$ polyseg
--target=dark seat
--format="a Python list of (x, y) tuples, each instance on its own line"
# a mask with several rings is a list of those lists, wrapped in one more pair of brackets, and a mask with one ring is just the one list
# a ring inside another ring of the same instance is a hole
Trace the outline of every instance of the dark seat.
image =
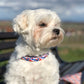
[[(71, 63), (66, 62), (61, 59), (58, 53), (57, 47), (53, 48), (52, 49), (53, 54), (54, 53), (60, 64), (60, 77), (63, 77), (69, 74), (73, 74), (77, 73), (82, 72), (81, 78), (80, 81), (81, 79), (81, 84), (84, 84), (84, 61), (71, 62)], [(72, 83), (62, 80), (61, 79), (60, 84), (70, 84)], [(79, 67), (79, 65), (80, 65), (80, 66)]]

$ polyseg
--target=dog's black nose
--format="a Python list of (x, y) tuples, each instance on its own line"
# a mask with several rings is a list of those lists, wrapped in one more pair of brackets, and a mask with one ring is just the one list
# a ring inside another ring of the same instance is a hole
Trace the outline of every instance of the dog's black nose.
[(58, 35), (59, 35), (60, 31), (59, 29), (53, 29), (53, 32)]

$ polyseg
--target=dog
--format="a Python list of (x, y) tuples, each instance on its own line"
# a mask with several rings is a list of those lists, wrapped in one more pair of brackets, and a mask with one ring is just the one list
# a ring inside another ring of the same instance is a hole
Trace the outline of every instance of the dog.
[(35, 10), (26, 10), (24, 11), (15, 18), (13, 22), (13, 28), (15, 32), (19, 34), (19, 37), (16, 43), (16, 45), (15, 49), (10, 58), (9, 62), (7, 66), (7, 70), (5, 74), (5, 80), (6, 84), (58, 84), (59, 82), (59, 64), (53, 53), (52, 53), (50, 49), (58, 45), (63, 41), (64, 35), (64, 31), (60, 26), (61, 21), (57, 14), (54, 12), (50, 10), (46, 9), (37, 9)]

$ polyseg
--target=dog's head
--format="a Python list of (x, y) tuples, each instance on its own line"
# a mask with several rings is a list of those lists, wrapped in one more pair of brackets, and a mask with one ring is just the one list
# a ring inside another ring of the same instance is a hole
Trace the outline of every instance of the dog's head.
[(16, 32), (18, 32), (18, 35), (19, 33), (27, 44), (34, 47), (42, 49), (40, 48), (48, 48), (53, 47), (57, 45), (62, 42), (62, 41), (64, 37), (64, 33), (63, 29), (60, 27), (60, 19), (56, 13), (49, 10), (43, 9), (39, 9), (35, 10), (26, 10), (24, 11), (14, 19), (14, 23), (13, 27)]

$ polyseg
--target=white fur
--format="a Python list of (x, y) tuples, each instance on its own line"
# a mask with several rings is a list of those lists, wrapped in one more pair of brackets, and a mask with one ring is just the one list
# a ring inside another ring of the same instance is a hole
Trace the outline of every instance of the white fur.
[[(37, 10), (26, 10), (24, 11), (14, 19), (14, 22), (13, 27), (16, 33), (17, 32), (20, 36), (16, 43), (16, 47), (14, 52), (13, 52), (8, 64), (6, 73), (5, 74), (5, 78), (6, 84), (58, 84), (59, 82), (59, 64), (54, 55), (51, 53), (50, 48), (51, 47), (53, 47), (59, 44), (63, 39), (63, 32), (64, 32), (60, 27), (60, 20), (56, 13), (49, 10), (43, 9), (39, 9)], [(40, 56), (38, 55), (47, 53), (48, 51), (49, 53), (48, 57), (41, 61), (35, 62), (31, 62), (19, 59), (23, 56), (28, 55), (32, 56), (30, 55)], [(54, 29), (58, 29), (60, 30), (60, 34), (59, 35), (55, 35), (52, 31)], [(42, 22), (48, 24), (47, 26), (40, 26), (38, 25)], [(51, 39), (54, 37), (56, 37), (56, 39)]]

